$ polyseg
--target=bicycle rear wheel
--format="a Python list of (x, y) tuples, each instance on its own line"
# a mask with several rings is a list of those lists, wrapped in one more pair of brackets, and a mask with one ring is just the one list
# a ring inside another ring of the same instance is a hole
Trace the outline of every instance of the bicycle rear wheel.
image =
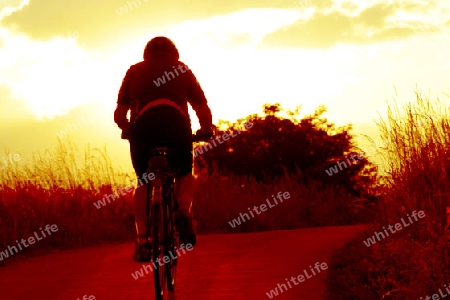
[(176, 278), (176, 274), (178, 258), (176, 255), (176, 250), (179, 246), (179, 235), (174, 225), (175, 224), (174, 217), (174, 212), (172, 208), (174, 204), (173, 186), (168, 185), (165, 189), (165, 200), (171, 205), (164, 205), (165, 209), (164, 208), (165, 223), (167, 226), (166, 231), (167, 237), (165, 249), (165, 255), (169, 257), (170, 261), (166, 265), (167, 287), (169, 291), (174, 291), (175, 287)]
[(164, 226), (162, 212), (162, 206), (159, 204), (153, 205), (151, 219), (152, 217), (153, 241), (152, 262), (153, 260), (155, 268), (153, 274), (154, 272), (154, 281), (155, 295), (157, 300), (163, 300), (166, 284), (166, 275), (165, 265), (163, 262), (163, 258), (165, 254), (164, 237)]

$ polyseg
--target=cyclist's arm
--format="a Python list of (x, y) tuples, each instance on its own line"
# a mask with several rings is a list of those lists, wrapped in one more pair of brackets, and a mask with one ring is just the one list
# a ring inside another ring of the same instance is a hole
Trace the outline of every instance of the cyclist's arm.
[(207, 104), (207, 103), (196, 106), (193, 106), (194, 111), (196, 112), (197, 117), (198, 117), (201, 128), (205, 130), (210, 130), (212, 126), (212, 114), (210, 109)]
[(118, 104), (114, 112), (114, 120), (118, 127), (123, 130), (127, 130), (129, 125), (129, 122), (127, 118), (127, 114), (129, 109), (129, 106), (123, 105)]
[(196, 113), (199, 120), (200, 125), (203, 130), (210, 130), (212, 126), (212, 116), (211, 111), (207, 103), (207, 100), (201, 87), (194, 74), (189, 70), (191, 78), (189, 88), (188, 96), (189, 102)]
[(128, 130), (129, 122), (127, 118), (127, 114), (130, 107), (129, 84), (129, 70), (128, 70), (123, 80), (119, 91), (116, 110), (114, 112), (114, 120), (118, 127), (123, 130)]

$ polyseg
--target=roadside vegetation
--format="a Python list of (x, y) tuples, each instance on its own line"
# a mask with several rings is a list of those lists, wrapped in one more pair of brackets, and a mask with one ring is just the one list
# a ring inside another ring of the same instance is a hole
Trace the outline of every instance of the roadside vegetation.
[[(317, 226), (369, 223), (375, 214), (376, 197), (372, 197), (370, 188), (375, 174), (374, 167), (365, 159), (357, 160), (330, 177), (325, 170), (352, 153), (363, 153), (353, 145), (349, 127), (337, 128), (321, 117), (325, 108), (319, 108), (314, 115), (299, 118), (298, 111), (284, 113), (279, 105), (265, 105), (263, 116), (252, 115), (244, 119), (252, 122), (253, 127), (236, 137), (196, 158), (195, 162), (198, 185), (195, 195), (194, 211), (200, 233), (227, 232), (244, 232)], [(57, 234), (30, 247), (8, 259), (44, 252), (54, 249), (64, 249), (133, 239), (135, 230), (132, 200), (132, 192), (128, 192), (112, 202), (98, 208), (93, 205), (104, 197), (136, 183), (132, 170), (122, 171), (116, 169), (108, 156), (107, 149), (92, 149), (88, 147), (82, 152), (67, 138), (59, 141), (58, 148), (35, 154), (28, 163), (13, 164), (0, 173), (0, 234), (0, 251), (4, 251), (9, 245), (16, 245), (15, 241), (31, 236), (38, 228), (50, 224), (56, 224), (59, 229)], [(228, 223), (252, 207), (258, 206), (281, 191), (290, 193), (291, 198), (233, 229)], [(219, 134), (236, 130), (233, 124), (222, 122), (219, 126), (222, 130)], [(277, 157), (272, 162), (269, 157)]]
[[(450, 270), (448, 266), (450, 261), (447, 207), (450, 207), (450, 117), (448, 109), (438, 100), (433, 102), (417, 93), (415, 102), (400, 108), (395, 102), (388, 107), (387, 119), (381, 119), (378, 124), (384, 144), (380, 150), (389, 167), (379, 206), (380, 214), (376, 216), (374, 224), (365, 232), (354, 239), (335, 255), (331, 262), (328, 277), (328, 285), (329, 299), (377, 300), (382, 299), (424, 299), (445, 290), (444, 286), (450, 284)], [(423, 210), (426, 215), (424, 219), (397, 232), (369, 247), (362, 242), (372, 236), (375, 231), (382, 232), (382, 227), (398, 223), (414, 211)]]

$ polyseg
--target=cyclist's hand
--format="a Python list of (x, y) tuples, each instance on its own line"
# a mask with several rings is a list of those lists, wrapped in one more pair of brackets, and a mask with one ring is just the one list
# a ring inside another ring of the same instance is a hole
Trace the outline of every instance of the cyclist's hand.
[(202, 128), (200, 128), (196, 133), (197, 136), (211, 137), (214, 135), (214, 128), (212, 127), (210, 128), (206, 128), (208, 129)]
[(122, 131), (121, 135), (121, 139), (129, 140), (130, 138), (130, 133), (128, 132)]
[(122, 132), (121, 137), (123, 139), (130, 139), (130, 125), (129, 123), (125, 123), (127, 124), (122, 128)]

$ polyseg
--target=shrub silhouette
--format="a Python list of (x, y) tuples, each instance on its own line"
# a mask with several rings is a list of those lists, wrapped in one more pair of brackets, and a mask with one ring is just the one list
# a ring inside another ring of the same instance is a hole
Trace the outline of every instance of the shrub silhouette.
[[(354, 146), (350, 133), (351, 125), (337, 128), (321, 115), (327, 111), (325, 107), (321, 106), (312, 114), (300, 119), (299, 114), (300, 106), (293, 111), (283, 111), (279, 103), (271, 105), (264, 104), (264, 116), (251, 115), (237, 121), (241, 124), (249, 121), (253, 126), (246, 131), (243, 126), (221, 121), (218, 126), (225, 129), (217, 131), (221, 137), (224, 133), (235, 136), (222, 144), (206, 151), (195, 159), (198, 165), (207, 167), (209, 174), (216, 172), (224, 175), (230, 173), (241, 176), (250, 176), (259, 181), (272, 180), (283, 175), (301, 172), (306, 183), (311, 180), (317, 181), (325, 185), (340, 185), (357, 196), (361, 196), (361, 193), (368, 190), (375, 180), (376, 170), (366, 158), (350, 160), (350, 165), (347, 160), (351, 155), (364, 154)], [(348, 165), (331, 176), (325, 171), (343, 161)], [(204, 145), (203, 150), (208, 149)]]

